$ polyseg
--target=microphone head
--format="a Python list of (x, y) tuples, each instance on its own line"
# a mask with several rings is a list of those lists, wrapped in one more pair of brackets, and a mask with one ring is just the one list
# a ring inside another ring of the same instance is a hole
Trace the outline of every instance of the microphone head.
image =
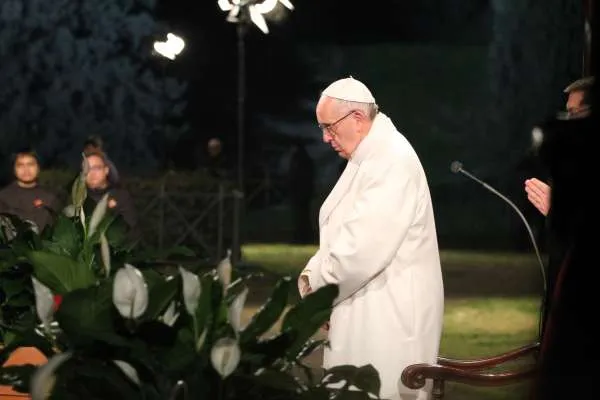
[(453, 173), (457, 173), (462, 169), (463, 165), (461, 162), (457, 161), (453, 161), (450, 166), (450, 169)]

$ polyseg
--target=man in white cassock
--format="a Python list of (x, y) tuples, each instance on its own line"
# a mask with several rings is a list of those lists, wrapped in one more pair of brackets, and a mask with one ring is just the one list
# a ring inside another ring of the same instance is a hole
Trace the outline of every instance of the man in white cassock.
[(309, 261), (297, 281), (302, 297), (328, 284), (338, 284), (339, 295), (334, 304), (328, 331), (329, 348), (324, 352), (324, 368), (347, 364), (359, 366), (371, 364), (378, 370), (382, 384), (380, 394), (383, 399), (422, 400), (429, 398), (430, 387), (416, 391), (401, 385), (401, 372), (410, 364), (436, 362), (442, 330), (444, 301), (443, 285), (433, 208), (425, 172), (414, 149), (386, 115), (380, 112), (370, 91), (364, 84), (350, 77), (334, 82), (323, 91), (316, 109), (317, 120), (323, 133), (323, 140), (348, 161), (346, 168), (320, 209), (319, 219), (320, 239), (319, 250)]

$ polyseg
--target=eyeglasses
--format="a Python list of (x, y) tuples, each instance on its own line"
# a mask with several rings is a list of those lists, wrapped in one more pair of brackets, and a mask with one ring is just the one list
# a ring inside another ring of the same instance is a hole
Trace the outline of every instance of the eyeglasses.
[(342, 121), (346, 118), (351, 115), (356, 111), (354, 110), (351, 111), (334, 122), (332, 123), (319, 123), (318, 125), (319, 129), (324, 130), (331, 131), (331, 130), (334, 126)]

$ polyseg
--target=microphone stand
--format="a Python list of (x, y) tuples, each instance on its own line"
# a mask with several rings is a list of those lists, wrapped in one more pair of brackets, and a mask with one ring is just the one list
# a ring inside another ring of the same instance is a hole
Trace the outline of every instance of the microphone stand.
[[(527, 220), (523, 214), (513, 202), (490, 185), (476, 177), (462, 168), (462, 163), (455, 161), (451, 165), (451, 171), (454, 173), (460, 173), (477, 182), (503, 200), (512, 207), (522, 220), (526, 228), (533, 246), (540, 267), (542, 278), (544, 298), (542, 299), (541, 312), (543, 318), (545, 297), (547, 296), (547, 283), (545, 267), (540, 254), (539, 249), (532, 230)], [(541, 326), (542, 318), (540, 318), (540, 336), (541, 334)]]

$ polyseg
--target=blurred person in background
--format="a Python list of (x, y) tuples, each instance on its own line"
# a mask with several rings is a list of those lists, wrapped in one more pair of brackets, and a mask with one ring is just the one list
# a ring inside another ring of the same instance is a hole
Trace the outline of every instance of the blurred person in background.
[(30, 221), (35, 224), (38, 232), (42, 232), (48, 226), (53, 222), (55, 214), (60, 210), (58, 197), (51, 191), (41, 186), (38, 181), (40, 170), (40, 165), (38, 157), (34, 151), (30, 149), (24, 149), (17, 152), (13, 158), (13, 165), (14, 181), (3, 188), (0, 192), (0, 212), (16, 215), (19, 219)]
[(95, 135), (90, 135), (85, 141), (83, 147), (83, 153), (86, 155), (94, 153), (103, 153), (104, 155), (105, 161), (109, 169), (108, 180), (114, 185), (118, 185), (120, 182), (120, 176), (117, 168), (113, 162), (110, 159), (106, 153), (103, 140), (99, 136)]
[(128, 191), (124, 188), (112, 183), (109, 179), (110, 168), (103, 153), (99, 152), (91, 152), (86, 155), (86, 160), (88, 164), (88, 170), (85, 179), (87, 190), (87, 197), (86, 201), (92, 201), (94, 205), (98, 203), (106, 193), (108, 196), (108, 208), (118, 215), (120, 215), (128, 226), (130, 238), (134, 240), (138, 239), (140, 234), (138, 223), (138, 217), (133, 200)]

